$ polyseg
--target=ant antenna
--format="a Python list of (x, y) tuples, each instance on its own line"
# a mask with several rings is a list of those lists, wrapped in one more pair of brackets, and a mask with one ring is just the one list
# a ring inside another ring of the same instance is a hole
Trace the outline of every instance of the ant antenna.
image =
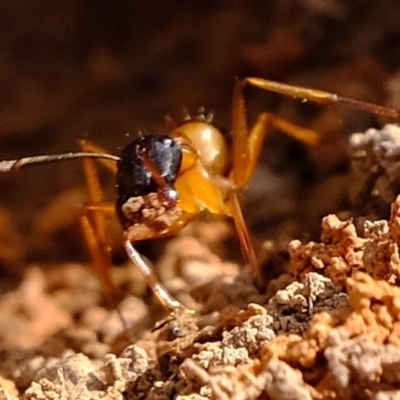
[(120, 157), (114, 155), (99, 153), (75, 152), (73, 153), (68, 153), (49, 155), (45, 155), (29, 157), (24, 157), (19, 159), (11, 160), (0, 161), (0, 173), (5, 173), (9, 172), (13, 170), (18, 170), (23, 167), (28, 166), (39, 164), (43, 164), (52, 163), (71, 160), (77, 159), (90, 158), (97, 158), (106, 159), (117, 162), (120, 160)]

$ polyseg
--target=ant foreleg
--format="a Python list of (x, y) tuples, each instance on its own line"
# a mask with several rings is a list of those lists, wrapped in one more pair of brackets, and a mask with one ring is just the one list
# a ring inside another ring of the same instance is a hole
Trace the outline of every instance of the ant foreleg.
[[(110, 297), (115, 293), (115, 287), (110, 274), (111, 269), (110, 250), (105, 243), (102, 243), (99, 239), (98, 233), (93, 225), (91, 215), (93, 213), (110, 213), (110, 206), (113, 204), (106, 203), (102, 204), (96, 204), (93, 208), (90, 204), (83, 206), (83, 211), (80, 217), (82, 232), (89, 252), (92, 258), (93, 264), (93, 270), (100, 279), (106, 295)], [(112, 208), (112, 214), (114, 214), (114, 210)]]
[(130, 259), (138, 268), (144, 277), (146, 282), (153, 292), (157, 299), (169, 313), (178, 313), (183, 311), (193, 313), (193, 311), (188, 309), (178, 301), (171, 296), (168, 291), (161, 283), (155, 275), (148, 263), (144, 259), (137, 251), (130, 240), (126, 239), (124, 242), (124, 246), (126, 251)]

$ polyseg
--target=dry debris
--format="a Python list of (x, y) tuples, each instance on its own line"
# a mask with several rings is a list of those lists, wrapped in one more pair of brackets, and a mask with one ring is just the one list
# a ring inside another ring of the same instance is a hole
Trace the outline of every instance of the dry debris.
[(296, 275), (301, 276), (310, 271), (318, 271), (331, 278), (334, 283), (341, 287), (345, 286), (347, 277), (352, 275), (356, 271), (366, 271), (373, 277), (386, 280), (394, 283), (400, 278), (400, 257), (399, 250), (400, 228), (400, 196), (392, 204), (390, 220), (364, 221), (364, 237), (359, 236), (352, 220), (341, 221), (336, 215), (329, 215), (322, 220), (322, 228), (321, 243), (311, 242), (304, 244), (297, 240), (292, 241), (289, 246), (293, 271)]
[[(365, 220), (362, 235), (358, 232), (353, 220), (330, 215), (323, 219), (321, 241), (302, 244), (296, 239), (289, 244), (292, 278), (284, 277), (285, 286), (272, 295), (260, 294), (254, 286), (247, 270), (223, 261), (209, 248), (219, 240), (203, 226), (197, 233), (193, 230), (174, 239), (168, 244), (165, 257), (160, 260), (164, 282), (179, 298), (197, 310), (196, 314), (184, 312), (162, 317), (156, 305), (148, 306), (140, 297), (144, 286), (138, 283), (137, 297), (127, 296), (119, 302), (119, 309), (133, 328), (125, 332), (117, 313), (101, 306), (99, 285), (86, 269), (77, 265), (67, 265), (52, 272), (45, 272), (34, 266), (29, 269), (21, 286), (1, 299), (1, 330), (0, 399), (16, 399), (19, 395), (26, 400), (89, 399), (139, 399), (161, 400), (174, 398), (182, 400), (220, 399), (224, 400), (259, 399), (281, 400), (314, 399), (395, 399), (400, 397), (400, 294), (399, 279), (400, 195), (392, 204), (390, 219), (374, 221)], [(120, 277), (120, 286), (131, 284)], [(219, 229), (220, 237), (226, 235), (225, 229)]]
[(357, 210), (359, 214), (363, 214), (371, 218), (381, 218), (388, 215), (389, 207), (400, 192), (400, 126), (393, 124), (387, 124), (380, 130), (372, 128), (363, 133), (355, 133), (350, 137), (350, 141), (352, 176), (352, 185), (350, 185), (350, 199), (353, 205)]
[[(83, 181), (79, 163), (1, 176), (0, 243), (0, 265), (5, 271), (23, 276), (19, 286), (2, 275), (0, 305), (0, 399), (202, 399), (294, 399), (400, 399), (399, 332), (399, 231), (400, 155), (399, 128), (393, 125), (351, 137), (352, 178), (347, 176), (346, 136), (351, 126), (371, 126), (371, 116), (345, 107), (317, 107), (257, 91), (248, 91), (249, 124), (260, 111), (268, 111), (320, 132), (325, 143), (309, 152), (283, 136), (270, 135), (264, 159), (246, 196), (254, 236), (275, 238), (278, 246), (266, 250), (269, 277), (276, 278), (287, 264), (286, 242), (314, 229), (324, 215), (345, 208), (347, 186), (351, 187), (351, 210), (361, 219), (330, 215), (324, 219), (321, 241), (290, 243), (291, 267), (262, 293), (255, 288), (247, 270), (234, 261), (239, 249), (221, 242), (236, 243), (227, 233), (227, 224), (196, 224), (166, 244), (145, 243), (142, 249), (156, 261), (157, 272), (171, 293), (197, 313), (167, 316), (154, 301), (140, 274), (129, 265), (114, 269), (113, 277), (119, 292), (113, 300), (130, 329), (125, 332), (115, 307), (108, 307), (98, 283), (81, 261), (85, 257), (80, 235), (76, 235), (78, 205), (86, 201), (86, 193), (78, 187)], [(218, 123), (229, 128), (232, 81), (237, 72), (332, 91), (346, 97), (384, 104), (390, 94), (392, 107), (400, 108), (400, 73), (393, 74), (399, 63), (400, 1), (390, 0), (380, 2), (321, 0), (234, 2), (184, 2), (173, 8), (169, 2), (110, 2), (53, 0), (48, 2), (2, 1), (0, 7), (2, 18), (0, 85), (2, 96), (0, 125), (1, 159), (72, 149), (83, 134), (114, 152), (130, 139), (122, 133), (159, 130), (160, 117), (168, 110), (176, 115), (182, 104), (192, 110), (200, 104), (216, 108)], [(148, 209), (135, 205), (128, 211), (154, 217), (153, 228), (168, 225), (176, 216), (173, 210), (165, 216), (161, 205), (150, 202)], [(119, 226), (113, 244), (121, 247)], [(99, 174), (106, 184), (110, 176)], [(226, 255), (219, 247), (231, 250)]]

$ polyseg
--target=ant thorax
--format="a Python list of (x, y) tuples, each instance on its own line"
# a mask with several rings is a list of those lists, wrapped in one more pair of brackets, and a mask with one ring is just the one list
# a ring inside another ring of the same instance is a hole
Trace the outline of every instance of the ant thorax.
[(214, 125), (211, 121), (204, 118), (197, 118), (195, 119), (191, 119), (179, 125), (171, 131), (171, 136), (179, 138), (182, 140), (183, 137), (188, 138), (193, 149), (195, 148), (203, 166), (211, 173), (215, 175), (224, 175), (227, 171), (229, 167), (230, 161), (229, 153), (226, 138), (219, 128)]

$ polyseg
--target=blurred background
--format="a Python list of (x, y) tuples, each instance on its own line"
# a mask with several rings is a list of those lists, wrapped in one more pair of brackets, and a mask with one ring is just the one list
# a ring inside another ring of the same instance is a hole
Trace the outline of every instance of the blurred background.
[[(254, 76), (336, 92), (344, 96), (400, 108), (400, 4), (398, 0), (266, 0), (118, 1), (96, 0), (1, 0), (0, 8), (0, 159), (77, 150), (79, 139), (89, 138), (116, 154), (141, 130), (145, 132), (162, 131), (164, 116), (168, 114), (178, 121), (183, 107), (194, 112), (200, 105), (215, 111), (215, 122), (229, 133), (232, 90), (236, 77)], [(251, 185), (244, 194), (246, 216), (253, 234), (259, 242), (276, 237), (317, 237), (321, 216), (346, 208), (348, 175), (347, 139), (349, 134), (384, 122), (371, 115), (340, 107), (331, 108), (314, 106), (256, 90), (248, 90), (249, 121), (253, 121), (260, 111), (269, 110), (300, 124), (314, 128), (323, 135), (323, 143), (318, 149), (309, 149), (279, 133), (272, 132), (263, 151), (262, 161)], [(76, 220), (77, 209), (84, 200), (84, 179), (79, 161), (56, 165), (42, 166), (0, 176), (0, 264), (10, 271), (17, 269), (27, 261), (61, 261), (85, 257)], [(104, 180), (112, 200), (112, 177), (105, 175)]]

